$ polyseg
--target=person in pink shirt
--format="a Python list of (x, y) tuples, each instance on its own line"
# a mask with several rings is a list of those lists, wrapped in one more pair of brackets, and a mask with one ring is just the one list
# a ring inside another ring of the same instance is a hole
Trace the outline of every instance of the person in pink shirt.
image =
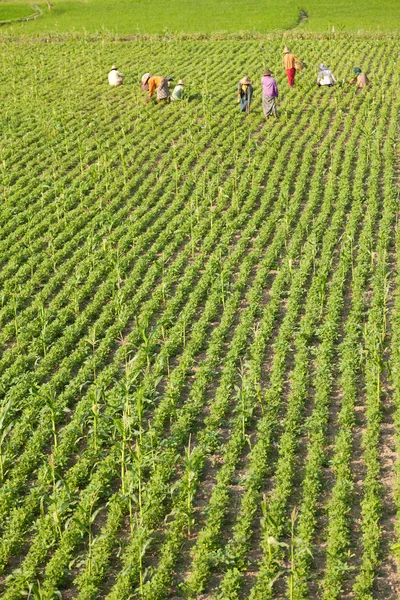
[(277, 118), (276, 103), (276, 98), (278, 98), (278, 89), (276, 80), (272, 76), (273, 74), (268, 68), (263, 74), (261, 81), (262, 87), (262, 102), (263, 110), (266, 120), (272, 115)]

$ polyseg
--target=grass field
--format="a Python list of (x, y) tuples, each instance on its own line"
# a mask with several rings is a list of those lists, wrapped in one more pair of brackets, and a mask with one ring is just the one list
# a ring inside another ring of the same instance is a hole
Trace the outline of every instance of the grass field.
[(27, 17), (34, 13), (30, 5), (26, 3), (6, 3), (2, 2), (4, 3), (0, 3), (0, 22), (12, 20)]
[[(91, 32), (103, 30), (121, 34), (143, 33), (150, 34), (161, 33), (167, 30), (171, 32), (199, 32), (208, 33), (218, 31), (232, 32), (245, 30), (265, 33), (274, 30), (284, 30), (298, 26), (301, 9), (308, 14), (308, 19), (300, 25), (306, 30), (328, 32), (334, 27), (336, 31), (356, 31), (360, 30), (385, 31), (400, 31), (400, 6), (398, 0), (385, 0), (384, 7), (381, 0), (357, 0), (353, 3), (346, 0), (339, 0), (334, 3), (316, 0), (308, 0), (300, 6), (293, 0), (269, 0), (265, 2), (258, 0), (156, 0), (120, 0), (113, 2), (106, 0), (55, 0), (51, 2), (53, 8), (49, 13), (46, 2), (39, 0), (31, 4), (39, 7), (42, 14), (37, 20), (27, 23), (15, 25), (6, 29), (15, 33), (39, 33), (47, 31), (58, 31), (65, 32), (85, 30)], [(16, 11), (22, 11), (21, 6), (27, 15), (31, 12), (30, 4), (24, 0), (7, 2), (0, 2), (0, 13), (2, 20), (15, 17)]]
[[(4, 600), (70, 598), (115, 600), (319, 598), (331, 600), (399, 597), (395, 542), (399, 531), (400, 348), (399, 124), (399, 76), (396, 39), (320, 39), (312, 36), (291, 44), (310, 67), (298, 75), (297, 88), (288, 90), (281, 63), (282, 41), (144, 41), (2, 42), (0, 75), (2, 95), (1, 136), (0, 453), (0, 595)], [(177, 105), (146, 104), (136, 82), (146, 70), (186, 79), (188, 99)], [(280, 90), (278, 122), (264, 122), (258, 78), (268, 64), (276, 72)], [(238, 78), (248, 73), (256, 81), (253, 114), (240, 115), (234, 96)], [(331, 67), (340, 83), (335, 89), (315, 89), (316, 65), (323, 60)], [(363, 66), (374, 84), (358, 95), (346, 82), (355, 63)], [(123, 87), (110, 90), (105, 78), (112, 61), (127, 75)]]

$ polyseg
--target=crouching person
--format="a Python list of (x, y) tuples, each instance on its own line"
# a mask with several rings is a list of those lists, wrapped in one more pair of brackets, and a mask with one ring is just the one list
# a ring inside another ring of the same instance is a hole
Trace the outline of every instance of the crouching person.
[(325, 64), (321, 64), (319, 67), (319, 72), (317, 78), (317, 85), (320, 87), (325, 86), (332, 87), (336, 82), (336, 80), (332, 72)]
[(150, 73), (145, 73), (142, 77), (140, 86), (142, 91), (148, 91), (149, 89), (149, 81), (151, 77), (152, 77)]
[(149, 94), (148, 99), (149, 101), (156, 91), (157, 99), (158, 103), (164, 101), (168, 103), (171, 101), (170, 94), (169, 86), (171, 81), (173, 81), (172, 77), (153, 76), (148, 80), (149, 90)]
[(172, 93), (171, 98), (172, 101), (179, 101), (183, 99), (184, 97), (184, 81), (181, 79), (175, 87)]
[(110, 85), (115, 87), (118, 86), (122, 85), (124, 79), (124, 75), (120, 72), (118, 70), (117, 66), (113, 65), (108, 75), (108, 80)]

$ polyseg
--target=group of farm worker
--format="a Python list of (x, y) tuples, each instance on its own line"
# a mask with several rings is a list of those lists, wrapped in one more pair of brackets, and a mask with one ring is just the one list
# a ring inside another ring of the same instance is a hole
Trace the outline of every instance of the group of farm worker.
[[(180, 79), (171, 94), (170, 88), (173, 78), (169, 76), (154, 76), (150, 73), (146, 73), (142, 76), (140, 86), (142, 90), (148, 92), (147, 101), (156, 93), (158, 103), (183, 100), (184, 95), (184, 81)], [(277, 83), (270, 70), (266, 69), (261, 79), (262, 89), (262, 103), (264, 115), (267, 120), (271, 116), (277, 117), (276, 100), (279, 94)], [(250, 113), (253, 94), (252, 82), (247, 76), (240, 80), (238, 87), (238, 100), (240, 104), (240, 112)], [(303, 63), (285, 46), (283, 53), (284, 63), (289, 87), (294, 87), (296, 71), (303, 69)], [(320, 64), (316, 83), (320, 87), (332, 87), (337, 82), (331, 70), (324, 64)], [(364, 88), (369, 84), (369, 80), (359, 67), (354, 67), (354, 76), (350, 81), (351, 85), (356, 81), (357, 88)], [(108, 76), (110, 86), (121, 86), (124, 80), (124, 76), (119, 70), (114, 64)]]
[[(170, 88), (173, 78), (169, 76), (153, 76), (149, 73), (147, 73), (142, 76), (140, 86), (143, 91), (148, 91), (147, 99), (149, 100), (156, 93), (158, 103), (159, 102), (164, 101), (168, 102), (173, 101), (178, 101), (183, 99), (184, 91), (184, 81), (180, 79), (174, 88), (171, 95)], [(113, 65), (109, 74), (108, 77), (109, 84), (114, 87), (122, 85), (124, 80), (124, 75), (119, 71), (117, 66)]]
[[(319, 67), (319, 71), (317, 79), (317, 83), (319, 87), (326, 86), (331, 87), (336, 84), (336, 80), (331, 70), (325, 65), (321, 64)], [(353, 71), (355, 75), (350, 81), (350, 84), (353, 84), (356, 80), (357, 88), (360, 89), (365, 88), (369, 84), (369, 80), (365, 73), (358, 67), (354, 67)]]
[(173, 78), (169, 76), (164, 77), (162, 76), (153, 76), (149, 73), (147, 73), (142, 76), (140, 86), (143, 91), (148, 91), (148, 101), (156, 92), (157, 100), (158, 102), (165, 101), (169, 102), (182, 100), (184, 95), (184, 81), (181, 79), (174, 88), (171, 95), (170, 88)]
[[(277, 117), (276, 100), (279, 94), (277, 83), (271, 71), (268, 68), (263, 74), (261, 81), (262, 89), (262, 103), (264, 115), (267, 120), (271, 116)], [(251, 105), (253, 93), (253, 89), (251, 81), (248, 77), (244, 77), (239, 81), (238, 90), (238, 100), (240, 104), (239, 108), (241, 112), (249, 113)], [(294, 87), (296, 71), (303, 68), (302, 62), (285, 46), (283, 53), (284, 57), (284, 63), (289, 87)], [(326, 86), (331, 87), (337, 82), (331, 70), (324, 64), (320, 64), (317, 79), (317, 84), (320, 88)], [(370, 83), (367, 77), (358, 66), (353, 69), (354, 77), (350, 80), (350, 84), (356, 83), (357, 88), (363, 89)]]
[[(277, 83), (271, 71), (268, 68), (263, 74), (261, 81), (262, 87), (262, 102), (263, 110), (266, 120), (272, 115), (277, 117), (276, 104), (276, 98), (278, 98), (278, 88)], [(249, 78), (245, 77), (240, 80), (238, 88), (238, 93), (240, 105), (240, 112), (245, 112), (249, 115), (253, 93), (253, 87)]]

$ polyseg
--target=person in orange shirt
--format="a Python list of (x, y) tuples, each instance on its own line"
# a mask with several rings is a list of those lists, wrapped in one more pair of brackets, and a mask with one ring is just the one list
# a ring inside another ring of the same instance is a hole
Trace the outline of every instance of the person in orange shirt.
[(283, 52), (284, 56), (284, 61), (288, 82), (289, 87), (294, 87), (294, 83), (296, 71), (295, 64), (296, 62), (300, 62), (298, 58), (289, 50), (286, 45)]
[(165, 99), (169, 104), (170, 100), (169, 82), (173, 80), (172, 77), (153, 76), (148, 80), (149, 92), (148, 100), (154, 95), (155, 91), (157, 91), (157, 97), (158, 103)]

